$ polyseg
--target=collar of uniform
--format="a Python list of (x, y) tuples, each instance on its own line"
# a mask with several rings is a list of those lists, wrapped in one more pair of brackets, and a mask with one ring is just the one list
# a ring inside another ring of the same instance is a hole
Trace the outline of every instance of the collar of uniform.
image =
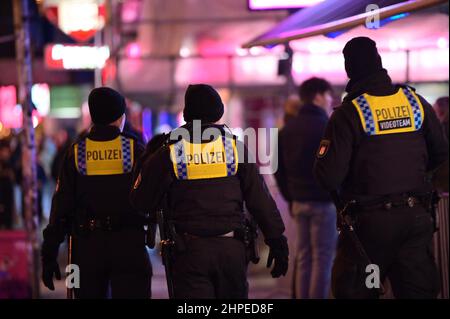
[(384, 69), (357, 81), (350, 80), (346, 86), (346, 90), (349, 94), (344, 98), (345, 101), (352, 100), (362, 94), (367, 93), (375, 95), (388, 95), (394, 93), (395, 87), (393, 86), (392, 81), (387, 72), (388, 71)]
[(120, 135), (120, 130), (118, 127), (110, 125), (94, 125), (91, 129), (87, 137), (90, 139), (100, 141), (105, 141), (114, 139), (118, 136)]
[(318, 114), (323, 116), (328, 117), (328, 116), (325, 110), (322, 108), (311, 103), (310, 104), (306, 104), (300, 107), (299, 111), (298, 112), (299, 116), (300, 114), (309, 113), (313, 113)]

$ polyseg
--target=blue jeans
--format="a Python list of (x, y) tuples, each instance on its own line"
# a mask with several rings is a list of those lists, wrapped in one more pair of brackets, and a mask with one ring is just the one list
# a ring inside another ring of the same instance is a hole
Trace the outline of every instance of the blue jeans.
[(332, 265), (335, 254), (338, 234), (336, 228), (336, 211), (333, 203), (323, 202), (298, 202), (294, 201), (291, 208), (291, 212), (297, 223), (298, 229), (298, 243), (294, 269), (293, 284), (294, 297), (300, 299), (326, 299), (329, 295)]

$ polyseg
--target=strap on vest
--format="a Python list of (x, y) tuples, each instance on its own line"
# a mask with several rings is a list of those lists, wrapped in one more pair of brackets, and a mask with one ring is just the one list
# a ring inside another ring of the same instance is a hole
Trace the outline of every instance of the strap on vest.
[(120, 138), (121, 138), (122, 152), (123, 168), (123, 172), (124, 174), (129, 173), (132, 171), (132, 156), (131, 152), (132, 152), (130, 143), (130, 139), (126, 137), (121, 135)]
[(225, 137), (227, 136), (223, 135), (222, 136), (222, 140), (224, 145), (226, 161), (227, 171), (227, 176), (233, 176), (235, 172), (236, 168), (236, 164), (235, 159), (233, 147), (231, 141), (231, 139)]
[(77, 154), (78, 169), (79, 173), (83, 175), (87, 175), (86, 162), (86, 140), (84, 139), (78, 143)]
[(186, 180), (187, 178), (187, 166), (185, 153), (184, 144), (183, 140), (181, 140), (174, 145), (176, 161), (177, 163), (177, 168), (178, 178), (181, 180)]
[(365, 130), (368, 135), (375, 135), (376, 132), (375, 125), (372, 112), (370, 108), (369, 104), (363, 94), (356, 99), (356, 100), (359, 107), (361, 111), (365, 121), (365, 126), (366, 126)]
[(412, 107), (414, 119), (415, 127), (416, 130), (420, 129), (422, 125), (422, 116), (420, 107), (416, 98), (413, 94), (411, 89), (407, 88), (402, 88), (403, 93), (404, 93), (408, 100), (408, 101)]

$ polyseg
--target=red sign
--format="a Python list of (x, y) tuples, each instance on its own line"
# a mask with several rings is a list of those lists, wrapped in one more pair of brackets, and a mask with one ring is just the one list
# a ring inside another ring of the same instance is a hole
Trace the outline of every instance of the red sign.
[(70, 69), (75, 70), (102, 69), (110, 55), (108, 46), (101, 46), (97, 47), (92, 45), (74, 45), (52, 44), (46, 46), (44, 52), (45, 63), (48, 68), (57, 70)]
[(60, 28), (65, 33), (72, 37), (75, 40), (81, 42), (85, 42), (91, 39), (98, 30), (102, 29), (105, 23), (105, 19), (106, 15), (105, 10), (104, 0), (45, 0), (43, 5), (45, 14), (48, 20)]

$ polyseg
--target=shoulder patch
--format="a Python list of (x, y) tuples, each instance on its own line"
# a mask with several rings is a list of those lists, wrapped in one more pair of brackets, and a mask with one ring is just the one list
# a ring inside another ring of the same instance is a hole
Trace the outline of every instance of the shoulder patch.
[(330, 141), (330, 140), (323, 139), (320, 143), (317, 153), (317, 158), (324, 158), (327, 153), (331, 142)]

